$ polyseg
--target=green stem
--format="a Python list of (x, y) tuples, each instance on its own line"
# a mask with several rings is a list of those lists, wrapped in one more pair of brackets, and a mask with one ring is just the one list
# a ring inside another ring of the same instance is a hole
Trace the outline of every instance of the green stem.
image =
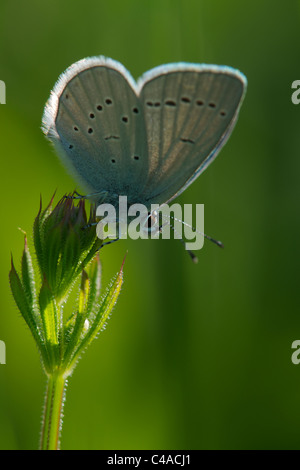
[(62, 415), (64, 400), (65, 389), (67, 384), (67, 381), (62, 374), (57, 373), (48, 377), (45, 400), (44, 411), (42, 423), (42, 429), (40, 447), (41, 450), (58, 450), (60, 442), (59, 442), (62, 423)]

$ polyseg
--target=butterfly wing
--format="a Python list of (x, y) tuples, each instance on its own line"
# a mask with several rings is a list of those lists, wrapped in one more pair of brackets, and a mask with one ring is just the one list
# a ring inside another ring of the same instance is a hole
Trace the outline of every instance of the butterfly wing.
[(231, 68), (205, 65), (181, 64), (171, 64), (158, 67), (146, 73), (138, 82), (139, 94), (144, 113), (147, 136), (149, 160), (149, 170), (142, 194), (144, 204), (169, 202), (176, 197), (190, 185), (205, 169), (214, 159), (232, 132), (246, 90), (246, 78), (239, 72)]
[(118, 62), (102, 57), (95, 57), (80, 61), (72, 65), (59, 79), (53, 90), (46, 106), (43, 118), (43, 129), (45, 134), (54, 144), (63, 162), (88, 193), (93, 192), (107, 191), (108, 195), (105, 202), (114, 202), (119, 195), (127, 195), (129, 201), (136, 202), (137, 195), (141, 193), (145, 178), (148, 172), (147, 136), (140, 102), (135, 90), (136, 84), (126, 69)]
[(127, 195), (129, 205), (137, 202), (148, 205), (170, 201), (180, 194), (213, 160), (231, 133), (245, 92), (246, 80), (242, 73), (226, 67), (186, 64), (171, 64), (158, 67), (144, 74), (137, 85), (126, 69), (118, 62), (100, 56), (82, 60), (72, 65), (59, 79), (52, 92), (43, 116), (43, 131), (54, 144), (64, 164), (88, 192), (108, 192), (106, 202), (116, 203), (119, 195)]

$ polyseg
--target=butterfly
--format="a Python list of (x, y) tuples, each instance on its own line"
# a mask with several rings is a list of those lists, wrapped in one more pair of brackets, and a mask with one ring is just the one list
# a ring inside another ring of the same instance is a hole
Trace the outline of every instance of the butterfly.
[(246, 91), (247, 79), (240, 71), (224, 66), (186, 63), (182, 62), (158, 66), (148, 71), (135, 81), (123, 65), (112, 59), (100, 56), (83, 59), (70, 66), (59, 78), (45, 107), (42, 123), (43, 132), (54, 145), (64, 165), (85, 190), (96, 200), (117, 206), (119, 195), (127, 197), (128, 204), (143, 204), (150, 210), (151, 204), (168, 204), (183, 192), (214, 160), (232, 132)]

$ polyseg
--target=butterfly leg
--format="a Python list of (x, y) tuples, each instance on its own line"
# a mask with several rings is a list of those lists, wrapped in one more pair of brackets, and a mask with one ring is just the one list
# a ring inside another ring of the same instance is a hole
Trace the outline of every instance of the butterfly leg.
[(95, 226), (99, 223), (97, 222), (92, 222), (88, 224), (86, 224), (86, 225), (82, 227), (82, 231), (83, 230), (87, 229), (93, 226)]
[(92, 193), (86, 195), (82, 195), (76, 191), (74, 191), (72, 195), (66, 195), (65, 197), (69, 199), (93, 199), (96, 197), (94, 196), (99, 196), (99, 200), (97, 197), (97, 202), (98, 204), (102, 203), (105, 199), (108, 193), (107, 191), (100, 191)]
[(107, 242), (102, 243), (99, 249), (99, 250), (105, 246), (106, 245), (112, 244), (113, 243), (119, 240), (119, 238), (118, 238), (111, 240)]
[[(113, 243), (119, 240), (119, 237), (116, 237), (118, 238), (102, 243), (101, 246), (100, 245), (99, 250), (105, 246), (106, 245), (112, 244)], [(97, 222), (93, 222), (88, 224), (83, 227), (82, 226), (82, 230), (86, 229), (90, 227), (95, 226), (99, 223)]]
[(86, 199), (87, 197), (86, 195), (82, 195), (80, 194), (76, 191), (74, 191), (72, 195), (65, 195), (65, 198), (68, 199)]
[[(102, 243), (101, 246), (100, 245), (99, 250), (106, 245), (108, 245), (115, 242), (119, 240), (119, 237), (116, 237), (118, 238)], [(99, 223), (97, 222), (93, 222), (88, 224), (83, 227), (82, 226), (82, 230), (86, 229), (90, 227), (95, 226)]]

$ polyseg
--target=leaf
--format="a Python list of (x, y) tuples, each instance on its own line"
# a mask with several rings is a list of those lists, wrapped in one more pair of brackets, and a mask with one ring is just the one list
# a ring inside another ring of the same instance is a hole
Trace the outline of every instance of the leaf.
[(28, 246), (26, 234), (25, 233), (24, 244), (24, 248), (21, 265), (22, 269), (22, 276), (23, 286), (30, 305), (32, 306), (34, 302), (36, 295), (34, 276), (32, 265), (32, 262)]
[(88, 298), (87, 303), (87, 314), (88, 314), (87, 318), (93, 317), (96, 313), (96, 309), (98, 300), (100, 295), (101, 283), (101, 266), (99, 254), (98, 252), (97, 254), (91, 262), (89, 266), (89, 272), (90, 286)]
[(52, 211), (52, 206), (55, 194), (54, 193), (47, 207), (42, 212), (42, 199), (40, 199), (40, 206), (39, 211), (35, 219), (33, 227), (33, 235), (35, 250), (41, 274), (43, 275), (44, 270), (45, 258), (44, 260), (45, 255), (44, 242), (45, 233), (48, 234), (47, 227), (45, 231), (45, 226), (50, 215)]
[(38, 264), (40, 268), (40, 272), (43, 272), (43, 267), (44, 263), (41, 236), (40, 226), (41, 216), (42, 205), (42, 201), (40, 199), (40, 206), (39, 211), (35, 219), (33, 227), (33, 237), (34, 241), (35, 253), (37, 258)]
[(60, 261), (62, 274), (61, 282), (57, 289), (56, 293), (58, 298), (64, 297), (64, 296), (68, 291), (79, 275), (84, 267), (82, 267), (78, 272), (77, 267), (79, 262), (80, 256), (80, 244), (78, 235), (74, 229), (70, 226), (68, 233), (68, 237), (65, 243), (63, 251), (61, 247), (62, 252)]
[(46, 278), (53, 293), (55, 294), (57, 287), (61, 282), (61, 275), (59, 267), (59, 261), (61, 254), (61, 229), (59, 226), (51, 229), (46, 246), (47, 248), (44, 255), (45, 262), (44, 269), (44, 275)]
[(120, 271), (116, 277), (111, 283), (111, 286), (107, 290), (107, 292), (95, 317), (92, 323), (84, 337), (72, 356), (69, 365), (66, 364), (70, 372), (74, 367), (79, 357), (97, 336), (100, 332), (104, 326), (110, 315), (116, 303), (120, 293), (123, 282), (123, 269), (125, 258), (124, 259)]
[(63, 360), (64, 364), (68, 364), (70, 358), (72, 354), (77, 347), (81, 336), (84, 331), (85, 322), (87, 314), (87, 300), (89, 296), (90, 286), (90, 281), (86, 271), (83, 270), (81, 278), (81, 282), (78, 302), (79, 306), (75, 319), (73, 318), (72, 324), (73, 328), (67, 327), (64, 334), (66, 347)]
[(46, 279), (45, 278), (40, 291), (39, 298), (39, 302), (41, 315), (44, 329), (44, 333), (46, 340), (51, 345), (58, 345), (58, 332), (60, 321), (58, 317), (58, 309), (56, 303), (55, 298), (50, 288)]
[(90, 281), (88, 276), (85, 270), (83, 270), (82, 273), (81, 279), (81, 283), (79, 297), (79, 314), (84, 314), (85, 310), (86, 310), (87, 300), (89, 295), (90, 287)]
[(82, 259), (82, 261), (78, 267), (76, 275), (77, 276), (81, 271), (83, 269), (87, 266), (97, 253), (99, 250), (101, 246), (102, 242), (100, 239), (96, 238), (93, 244), (85, 254), (84, 252), (84, 255)]
[(16, 270), (14, 266), (13, 259), (11, 259), (11, 269), (9, 273), (10, 286), (15, 302), (28, 326), (32, 334), (36, 341), (40, 345), (43, 341), (43, 337), (35, 320), (35, 317), (29, 304), (25, 289)]

